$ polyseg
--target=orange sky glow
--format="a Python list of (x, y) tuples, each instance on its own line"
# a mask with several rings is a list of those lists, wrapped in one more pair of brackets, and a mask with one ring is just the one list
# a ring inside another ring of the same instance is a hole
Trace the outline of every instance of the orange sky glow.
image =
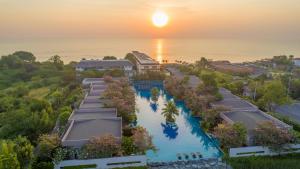
[[(275, 38), (292, 40), (300, 37), (300, 0), (233, 0), (219, 1), (197, 0), (109, 0), (53, 0), (49, 1), (39, 0), (28, 0), (24, 1), (16, 0), (0, 0), (0, 39), (20, 38), (69, 37), (140, 37), (163, 38), (189, 37), (212, 38), (226, 37), (231, 38), (239, 37)], [(152, 14), (158, 9), (166, 12), (169, 17), (169, 24), (163, 28), (158, 29), (152, 24), (151, 19)]]

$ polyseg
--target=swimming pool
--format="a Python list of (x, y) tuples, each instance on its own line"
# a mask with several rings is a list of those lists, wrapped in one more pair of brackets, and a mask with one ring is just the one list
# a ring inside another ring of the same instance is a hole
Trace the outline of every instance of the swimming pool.
[(222, 153), (219, 151), (217, 143), (212, 139), (201, 129), (199, 119), (191, 116), (190, 111), (186, 108), (184, 103), (180, 101), (176, 101), (176, 105), (179, 111), (179, 115), (176, 119), (176, 125), (167, 124), (164, 117), (161, 114), (163, 105), (174, 98), (163, 89), (163, 85), (154, 85), (160, 89), (160, 95), (157, 104), (153, 103), (150, 98), (151, 96), (151, 90), (152, 86), (144, 88), (139, 86), (139, 84), (134, 85), (136, 96), (136, 104), (137, 124), (142, 126), (146, 128), (153, 137), (153, 142), (155, 146), (158, 150), (155, 152), (148, 150), (146, 154), (150, 162), (165, 162), (174, 161), (178, 160), (179, 155), (180, 156), (185, 159), (186, 157), (190, 159), (198, 158), (200, 154), (205, 158), (220, 157)]

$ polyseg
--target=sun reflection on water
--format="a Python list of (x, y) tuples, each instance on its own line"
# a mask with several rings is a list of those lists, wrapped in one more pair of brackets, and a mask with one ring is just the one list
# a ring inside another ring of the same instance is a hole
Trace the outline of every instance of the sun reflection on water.
[(160, 63), (164, 62), (163, 61), (163, 39), (157, 39), (156, 44), (156, 60)]

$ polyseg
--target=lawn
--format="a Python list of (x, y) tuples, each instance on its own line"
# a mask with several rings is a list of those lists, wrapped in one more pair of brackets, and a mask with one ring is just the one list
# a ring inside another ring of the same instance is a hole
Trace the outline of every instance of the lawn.
[(231, 158), (226, 161), (234, 168), (232, 169), (300, 169), (299, 160), (300, 162), (300, 154), (291, 154), (289, 155), (276, 156), (272, 157), (268, 156), (261, 157), (263, 156), (253, 157), (247, 157)]

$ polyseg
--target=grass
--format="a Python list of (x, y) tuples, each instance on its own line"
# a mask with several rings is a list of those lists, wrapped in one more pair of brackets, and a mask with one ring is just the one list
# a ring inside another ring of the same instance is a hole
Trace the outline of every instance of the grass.
[(255, 157), (255, 156), (250, 157), (246, 157), (230, 158), (226, 161), (232, 166), (233, 169), (300, 169), (299, 161), (300, 157), (300, 154), (290, 154), (288, 155), (276, 156), (270, 157), (272, 156), (259, 156)]
[(71, 166), (67, 166), (61, 168), (63, 169), (84, 169), (91, 168), (95, 168), (98, 166), (96, 164), (92, 164), (90, 165), (83, 165)]
[(47, 87), (41, 87), (43, 88), (33, 89), (28, 93), (28, 95), (30, 98), (41, 99), (48, 95), (49, 93), (49, 88)]

